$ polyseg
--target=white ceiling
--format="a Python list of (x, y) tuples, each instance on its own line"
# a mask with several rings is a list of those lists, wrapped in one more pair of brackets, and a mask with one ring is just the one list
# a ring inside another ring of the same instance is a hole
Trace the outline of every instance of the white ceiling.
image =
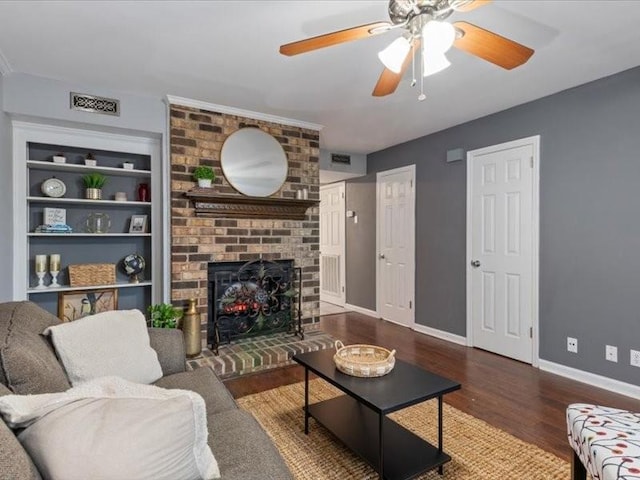
[(386, 0), (272, 1), (5, 1), (0, 1), (0, 51), (11, 70), (128, 92), (162, 96), (170, 94), (324, 125), (320, 146), (335, 152), (369, 153), (639, 65), (640, 61), (640, 1), (601, 1), (533, 0), (499, 1), (466, 14), (455, 13), (449, 20), (464, 19), (533, 48), (537, 51), (527, 64), (510, 72), (454, 49), (448, 54), (453, 65), (444, 72), (425, 78), (426, 101), (419, 102), (417, 88), (411, 88), (407, 78), (390, 97), (375, 98), (370, 95), (382, 68), (375, 54), (399, 35), (398, 31), (293, 57), (284, 57), (277, 52), (281, 44), (353, 26), (388, 19)]

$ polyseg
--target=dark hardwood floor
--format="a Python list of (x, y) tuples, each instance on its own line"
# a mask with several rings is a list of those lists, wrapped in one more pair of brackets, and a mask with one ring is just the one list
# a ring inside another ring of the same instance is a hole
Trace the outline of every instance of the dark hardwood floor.
[[(462, 389), (444, 397), (445, 402), (512, 434), (525, 441), (532, 443), (569, 461), (571, 457), (571, 450), (566, 439), (565, 408), (570, 403), (591, 403), (638, 411), (640, 404), (637, 400), (542, 371), (525, 364), (481, 350), (462, 346), (428, 336), (394, 324), (355, 313), (328, 315), (321, 318), (320, 328), (346, 344), (359, 343), (375, 344), (397, 350), (397, 358), (462, 383)], [(225, 381), (235, 398), (303, 380), (303, 369), (297, 365)]]

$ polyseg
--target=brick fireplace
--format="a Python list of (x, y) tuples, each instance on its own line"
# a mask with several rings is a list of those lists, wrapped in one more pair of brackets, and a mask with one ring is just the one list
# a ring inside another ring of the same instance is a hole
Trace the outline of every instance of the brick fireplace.
[(170, 105), (171, 191), (171, 300), (175, 306), (184, 306), (188, 298), (196, 298), (202, 334), (205, 339), (209, 308), (207, 295), (208, 281), (208, 266), (210, 262), (293, 259), (294, 266), (301, 268), (301, 315), (305, 330), (313, 330), (319, 314), (319, 212), (317, 204), (308, 209), (302, 220), (276, 218), (226, 217), (207, 217), (197, 216), (193, 201), (185, 195), (197, 186), (191, 174), (198, 165), (210, 165), (217, 175), (212, 189), (218, 194), (234, 195), (241, 199), (246, 198), (231, 187), (224, 177), (220, 162), (220, 152), (225, 139), (232, 133), (243, 127), (257, 127), (272, 135), (280, 142), (288, 158), (288, 176), (284, 185), (273, 197), (295, 199), (297, 190), (307, 188), (309, 199), (319, 201), (318, 161), (319, 157), (319, 131), (185, 106)]

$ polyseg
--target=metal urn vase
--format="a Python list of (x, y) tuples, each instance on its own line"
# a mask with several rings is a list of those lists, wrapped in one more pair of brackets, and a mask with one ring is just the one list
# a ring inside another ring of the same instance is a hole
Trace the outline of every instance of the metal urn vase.
[(184, 339), (186, 355), (187, 357), (192, 358), (201, 354), (201, 337), (199, 316), (196, 309), (196, 300), (192, 298), (193, 299), (189, 299), (189, 304), (187, 310), (184, 315), (182, 321), (182, 327)]

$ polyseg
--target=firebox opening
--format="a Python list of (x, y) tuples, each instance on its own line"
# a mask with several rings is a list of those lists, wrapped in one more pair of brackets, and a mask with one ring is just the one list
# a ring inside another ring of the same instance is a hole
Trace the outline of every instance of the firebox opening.
[(216, 355), (221, 342), (229, 343), (235, 339), (286, 331), (304, 338), (301, 322), (301, 268), (295, 267), (293, 259), (270, 261), (260, 259), (248, 262), (237, 261), (213, 262), (208, 265), (208, 317), (207, 342)]

